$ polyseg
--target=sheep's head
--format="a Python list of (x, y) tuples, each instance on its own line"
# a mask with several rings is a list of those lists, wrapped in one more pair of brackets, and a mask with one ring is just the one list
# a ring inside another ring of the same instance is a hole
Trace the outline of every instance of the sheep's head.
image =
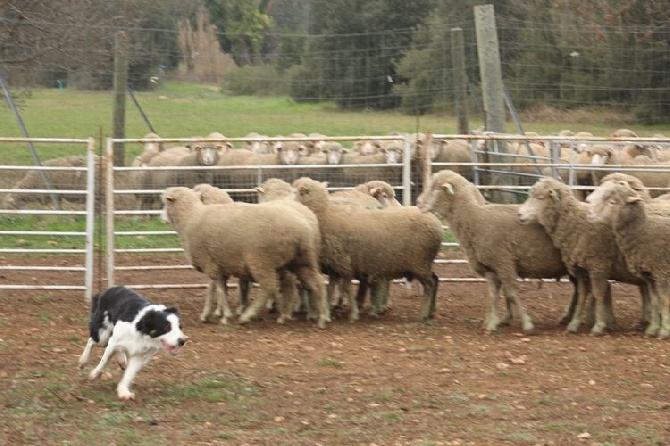
[(603, 177), (601, 181), (601, 185), (608, 181), (619, 182), (627, 184), (631, 188), (637, 192), (641, 196), (646, 200), (651, 199), (651, 197), (648, 190), (640, 179), (632, 175), (620, 172), (613, 172)]
[(285, 198), (294, 197), (294, 189), (292, 185), (278, 178), (272, 178), (262, 183), (259, 187), (256, 188), (256, 192), (258, 193), (259, 203), (261, 203), (277, 199), (281, 199)]
[(553, 207), (562, 201), (564, 197), (571, 197), (571, 190), (553, 178), (545, 178), (538, 181), (530, 188), (527, 200), (519, 207), (518, 214), (519, 221), (523, 224), (528, 224), (534, 222), (543, 223), (549, 216), (546, 210)]
[(297, 142), (293, 141), (288, 141), (284, 143), (282, 148), (277, 149), (278, 163), (284, 165), (298, 165), (301, 155), (301, 144)]
[(611, 164), (614, 156), (614, 150), (611, 146), (605, 145), (596, 145), (592, 147), (593, 155), (591, 161), (591, 165), (603, 166), (601, 165)]
[(193, 191), (199, 194), (202, 203), (206, 205), (219, 204), (228, 204), (233, 203), (233, 201), (229, 194), (226, 191), (206, 183), (202, 183), (204, 184), (199, 184), (193, 187)]
[(629, 206), (638, 206), (643, 204), (643, 197), (630, 187), (626, 181), (606, 181), (597, 188), (585, 199), (588, 204), (587, 220), (593, 223), (603, 222), (612, 226), (616, 226), (619, 220), (622, 210)]
[(217, 142), (197, 142), (187, 146), (195, 153), (196, 153), (201, 166), (212, 166), (216, 164), (220, 155), (224, 152), (224, 145)]
[(444, 214), (449, 209), (458, 188), (458, 184), (461, 179), (467, 183), (467, 180), (455, 172), (446, 169), (434, 174), (429, 182), (428, 186), (424, 190), (417, 199), (417, 205), (422, 212), (436, 211), (440, 214)]
[(327, 142), (322, 149), (326, 156), (326, 164), (333, 165), (338, 165), (342, 163), (343, 158), (345, 151), (343, 147), (339, 143), (335, 142)]
[(294, 193), (296, 200), (306, 205), (312, 209), (322, 206), (326, 203), (328, 203), (328, 197), (327, 182), (322, 182), (316, 181), (308, 177), (301, 177), (293, 182)]
[(191, 207), (198, 204), (202, 205), (202, 201), (201, 194), (186, 187), (169, 187), (161, 195), (161, 201), (163, 206), (160, 217), (161, 221), (176, 226), (180, 224), (182, 220), (187, 219), (192, 211)]

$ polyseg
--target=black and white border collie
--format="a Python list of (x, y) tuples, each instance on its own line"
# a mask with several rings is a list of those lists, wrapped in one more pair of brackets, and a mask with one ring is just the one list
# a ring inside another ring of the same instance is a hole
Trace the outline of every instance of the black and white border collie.
[(128, 287), (118, 286), (109, 289), (92, 297), (91, 319), (89, 323), (90, 337), (79, 360), (79, 367), (83, 368), (89, 360), (93, 345), (99, 345), (106, 348), (98, 365), (89, 373), (89, 380), (97, 379), (112, 355), (116, 353), (120, 366), (125, 369), (123, 377), (117, 386), (118, 397), (125, 400), (133, 399), (135, 395), (129, 390), (136, 374), (162, 347), (172, 355), (177, 354), (178, 349), (185, 344), (186, 338), (181, 329), (181, 325), (177, 308), (153, 304)]

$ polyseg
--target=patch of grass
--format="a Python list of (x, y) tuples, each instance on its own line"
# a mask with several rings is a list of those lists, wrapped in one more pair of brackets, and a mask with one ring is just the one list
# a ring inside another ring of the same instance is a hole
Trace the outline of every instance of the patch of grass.
[(320, 360), (318, 364), (325, 367), (330, 367), (341, 368), (342, 366), (337, 360), (330, 358), (322, 358), (324, 359)]

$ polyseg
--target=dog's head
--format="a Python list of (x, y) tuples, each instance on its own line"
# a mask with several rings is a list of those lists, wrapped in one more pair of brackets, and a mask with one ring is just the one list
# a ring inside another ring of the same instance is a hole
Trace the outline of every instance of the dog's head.
[(155, 339), (159, 339), (162, 345), (169, 354), (175, 355), (180, 347), (184, 345), (186, 341), (186, 337), (182, 331), (178, 311), (175, 307), (172, 307), (161, 310), (150, 310), (146, 312), (136, 324), (136, 329), (141, 333)]

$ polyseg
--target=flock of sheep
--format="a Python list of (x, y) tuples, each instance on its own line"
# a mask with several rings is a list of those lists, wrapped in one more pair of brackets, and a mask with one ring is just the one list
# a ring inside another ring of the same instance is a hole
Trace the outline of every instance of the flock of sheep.
[[(578, 330), (584, 318), (593, 320), (591, 331), (595, 336), (615, 327), (610, 281), (634, 284), (640, 291), (642, 322), (647, 336), (670, 337), (670, 264), (663, 252), (670, 239), (670, 201), (664, 193), (670, 186), (670, 154), (664, 146), (645, 141), (623, 128), (609, 136), (624, 143), (584, 142), (590, 135), (561, 132), (560, 137), (574, 138), (570, 144), (559, 144), (559, 162), (622, 170), (614, 173), (595, 168), (576, 171), (577, 190), (558, 178), (533, 176), (528, 198), (523, 205), (489, 204), (473, 181), (473, 162), (484, 142), (432, 138), (424, 134), (411, 134), (411, 161), (454, 164), (432, 175), (417, 200), (418, 206), (400, 206), (381, 166), (401, 163), (404, 137), (380, 141), (357, 140), (350, 149), (317, 134), (270, 138), (248, 134), (245, 147), (234, 148), (222, 134), (214, 133), (186, 147), (165, 148), (157, 134), (146, 135), (144, 149), (132, 165), (154, 169), (133, 171), (132, 181), (142, 208), (155, 208), (155, 194), (142, 191), (162, 190), (163, 218), (175, 228), (190, 263), (210, 279), (201, 321), (216, 315), (225, 324), (234, 317), (226, 296), (227, 278), (239, 278), (238, 321), (247, 323), (271, 302), (276, 308), (279, 322), (290, 320), (297, 311), (303, 311), (323, 329), (329, 324), (332, 306), (345, 302), (352, 322), (358, 319), (368, 293), (370, 314), (381, 314), (387, 309), (391, 279), (419, 280), (423, 291), (421, 321), (434, 316), (438, 280), (432, 268), (443, 239), (442, 219), (457, 240), (472, 269), (488, 282), (489, 298), (484, 326), (488, 332), (518, 316), (524, 331), (532, 333), (534, 326), (519, 296), (518, 278), (557, 279), (567, 276), (574, 287), (573, 298), (562, 321), (572, 333)], [(345, 174), (347, 186), (364, 177), (357, 188), (329, 192), (319, 170), (282, 171), (284, 165), (326, 166), (336, 164), (371, 165)], [(549, 144), (531, 134), (508, 144), (507, 153), (522, 157), (550, 157)], [(236, 201), (224, 190), (240, 180), (255, 192), (258, 205)], [(31, 171), (16, 188), (42, 189), (41, 178)], [(250, 166), (277, 166), (259, 186), (258, 177)], [(249, 302), (250, 283), (259, 283), (262, 297)], [(504, 295), (508, 311), (500, 317), (497, 303), (500, 295)], [(82, 167), (81, 157), (68, 157), (52, 164), (72, 163)], [(69, 173), (71, 183), (81, 182), (85, 173)], [(646, 172), (637, 172), (625, 166), (654, 166)], [(10, 195), (5, 205), (19, 207), (19, 199)], [(237, 166), (224, 174), (210, 166)], [(523, 172), (531, 163), (521, 163), (509, 170)], [(351, 291), (353, 279), (359, 280), (358, 292)], [(59, 177), (53, 176), (56, 190)]]
[[(434, 316), (438, 279), (432, 268), (442, 243), (443, 231), (441, 221), (432, 214), (422, 212), (416, 207), (395, 206), (393, 190), (388, 184), (377, 181), (365, 183), (355, 190), (338, 195), (329, 193), (324, 183), (303, 176), (291, 184), (279, 179), (266, 180), (257, 190), (261, 197), (259, 204), (235, 202), (222, 190), (210, 185), (198, 185), (194, 188), (168, 187), (162, 195), (163, 219), (175, 228), (190, 264), (210, 278), (208, 295), (201, 319), (205, 322), (210, 316), (212, 299), (218, 294), (217, 313), (225, 324), (232, 315), (226, 296), (226, 280), (233, 276), (240, 279), (239, 319), (241, 323), (250, 322), (269, 299), (276, 304), (279, 323), (291, 319), (297, 307), (304, 305), (309, 318), (317, 321), (321, 329), (331, 320), (329, 308), (336, 303), (335, 288), (339, 283), (343, 299), (348, 305), (351, 321), (359, 319), (359, 309), (369, 288), (372, 313), (384, 313), (389, 291), (389, 281), (401, 277), (418, 280), (423, 288), (422, 321)], [(248, 285), (252, 280), (261, 287), (261, 297), (248, 304)], [(361, 281), (355, 296), (351, 290), (352, 279)], [(322, 274), (328, 275), (328, 286), (326, 290)]]

